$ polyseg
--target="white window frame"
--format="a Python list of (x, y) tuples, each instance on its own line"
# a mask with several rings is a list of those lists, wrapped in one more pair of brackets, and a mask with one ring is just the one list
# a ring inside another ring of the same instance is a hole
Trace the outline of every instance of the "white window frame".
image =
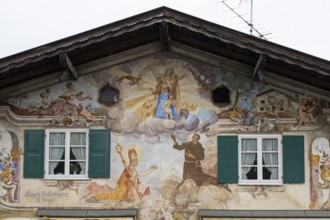
[[(239, 155), (238, 156), (238, 165), (239, 179), (238, 183), (244, 185), (282, 185), (283, 183), (283, 164), (282, 147), (283, 149), (282, 142), (282, 135), (278, 134), (267, 134), (263, 135), (255, 134), (243, 134), (238, 136), (239, 141), (238, 148)], [(262, 179), (262, 139), (264, 139), (267, 138), (278, 139), (278, 167), (279, 171), (278, 175), (279, 179), (275, 180), (269, 179), (266, 180)], [(242, 170), (241, 171), (242, 165), (242, 139), (247, 139), (245, 138), (257, 139), (257, 156), (258, 166), (257, 164), (258, 179), (256, 180), (250, 180), (242, 179), (242, 174), (241, 176)]]
[[(89, 139), (89, 129), (46, 129), (45, 148), (45, 179), (88, 179), (88, 171), (89, 145), (88, 147)], [(73, 132), (82, 132), (86, 133), (86, 161), (85, 174), (70, 174), (70, 133)], [(49, 143), (50, 133), (52, 132), (61, 132), (65, 133), (65, 164), (64, 174), (49, 174)]]

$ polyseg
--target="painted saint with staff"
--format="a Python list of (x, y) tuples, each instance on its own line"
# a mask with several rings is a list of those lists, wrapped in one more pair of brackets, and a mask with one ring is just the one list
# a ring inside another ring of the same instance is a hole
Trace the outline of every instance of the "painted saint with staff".
[(153, 164), (149, 169), (139, 172), (136, 168), (138, 164), (138, 157), (137, 152), (135, 148), (129, 148), (128, 153), (129, 162), (127, 165), (122, 153), (122, 146), (117, 143), (115, 147), (116, 151), (120, 156), (125, 167), (117, 181), (118, 186), (113, 191), (103, 192), (94, 195), (96, 201), (107, 200), (111, 200), (120, 202), (123, 201), (129, 201), (129, 202), (141, 200), (144, 197), (150, 194), (150, 187), (148, 186), (143, 189), (140, 182), (139, 177), (148, 175), (159, 167)]

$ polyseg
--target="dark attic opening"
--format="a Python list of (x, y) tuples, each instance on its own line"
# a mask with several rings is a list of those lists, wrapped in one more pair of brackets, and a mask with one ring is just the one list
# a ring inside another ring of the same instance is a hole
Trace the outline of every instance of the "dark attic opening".
[(230, 104), (230, 90), (226, 87), (224, 86), (223, 86), (216, 88), (211, 91), (212, 99), (213, 103), (218, 106), (222, 106), (220, 107), (226, 106)]
[(116, 89), (112, 87), (109, 84), (100, 89), (99, 102), (107, 106), (110, 106), (115, 104), (116, 103), (117, 103), (119, 96), (119, 91)]

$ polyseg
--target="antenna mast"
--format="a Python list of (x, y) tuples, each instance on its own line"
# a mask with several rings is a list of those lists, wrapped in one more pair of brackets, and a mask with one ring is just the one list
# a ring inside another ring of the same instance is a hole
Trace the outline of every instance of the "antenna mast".
[(253, 22), (252, 24), (253, 20), (253, 0), (250, 0), (251, 4), (250, 5), (250, 33), (252, 36), (252, 32)]
[[(253, 30), (256, 34), (257, 32), (258, 37), (263, 39), (266, 40), (265, 35), (267, 35), (271, 33), (263, 34), (256, 29), (253, 24), (253, 0), (250, 0), (250, 22), (249, 22), (245, 19), (231, 7), (225, 2), (227, 0), (223, 0), (222, 3), (230, 10), (235, 14), (250, 27), (250, 35), (253, 35)], [(242, 1), (243, 0), (240, 0), (240, 5)]]

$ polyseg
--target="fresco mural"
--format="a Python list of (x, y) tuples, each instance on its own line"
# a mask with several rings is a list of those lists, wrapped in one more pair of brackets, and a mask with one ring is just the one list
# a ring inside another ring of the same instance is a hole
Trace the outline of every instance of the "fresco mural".
[[(299, 130), (302, 126), (313, 125), (317, 127), (325, 126), (327, 123), (322, 114), (322, 108), (326, 108), (327, 106), (325, 99), (312, 97), (310, 96), (304, 95), (293, 98), (283, 94), (273, 89), (257, 94), (249, 98), (248, 94), (254, 90), (243, 91), (239, 88), (236, 92), (236, 98), (233, 107), (219, 113), (219, 118), (224, 119), (230, 118), (232, 121), (236, 122), (240, 125), (239, 130), (243, 132), (269, 132), (280, 131)], [(279, 123), (280, 119), (294, 118), (298, 121), (295, 126), (284, 126)]]
[[(276, 205), (281, 209), (302, 209), (309, 205), (300, 201), (310, 198), (295, 199), (292, 195), (290, 185), (287, 193), (286, 188), (255, 186), (245, 188), (232, 184), (217, 184), (217, 134), (225, 132), (245, 133), (249, 132), (258, 133), (295, 131), (296, 132), (323, 128), (328, 125), (322, 112), (322, 108), (328, 108), (328, 102), (322, 98), (282, 90), (256, 81), (252, 81), (224, 69), (167, 53), (160, 54), (132, 61), (82, 77), (78, 81), (62, 83), (51, 87), (8, 100), (11, 109), (16, 115), (34, 118), (48, 117), (52, 119), (41, 127), (90, 127), (89, 122), (102, 121), (98, 126), (109, 128), (111, 132), (111, 178), (88, 181), (66, 180), (50, 180), (36, 182), (37, 187), (25, 186), (21, 196), (24, 203), (34, 202), (38, 205), (78, 207), (138, 208), (140, 219), (197, 219), (197, 209), (229, 209), (250, 208), (269, 209), (273, 204), (271, 198), (276, 197), (280, 202)], [(326, 137), (313, 141), (311, 160), (311, 195), (310, 208), (323, 209), (330, 207), (328, 167), (330, 150)], [(20, 170), (20, 149), (17, 144), (13, 153), (7, 146), (1, 147), (2, 164), (0, 176), (1, 184), (17, 186), (9, 192), (2, 192), (1, 197), (9, 202), (19, 202)], [(98, 102), (99, 90), (107, 84), (120, 92), (117, 103), (109, 107)], [(210, 94), (219, 84), (230, 90), (230, 102), (228, 106), (220, 107), (214, 104)], [(11, 171), (4, 171), (5, 164), (10, 167)], [(33, 180), (23, 180), (29, 183)]]
[(302, 125), (316, 124), (321, 126), (325, 126), (326, 120), (324, 122), (324, 118), (322, 115), (322, 108), (328, 107), (326, 101), (323, 99), (313, 97), (309, 96), (303, 96), (300, 101), (297, 109), (297, 118), (298, 122), (297, 126), (298, 130)]
[(89, 191), (88, 196), (91, 196), (88, 201), (93, 201), (110, 200), (118, 202), (126, 201), (130, 202), (138, 200), (142, 200), (143, 197), (150, 194), (150, 187), (148, 186), (141, 190), (142, 186), (139, 177), (149, 175), (153, 170), (157, 169), (157, 165), (153, 165), (149, 168), (139, 173), (136, 168), (138, 165), (138, 157), (137, 152), (135, 148), (130, 148), (128, 151), (128, 155), (129, 163), (127, 164), (125, 159), (122, 153), (122, 146), (117, 143), (115, 147), (116, 151), (121, 157), (124, 168), (117, 182), (118, 186), (114, 189), (110, 188), (106, 188), (106, 190), (103, 190), (104, 186), (99, 186), (95, 183), (90, 184), (88, 188)]
[(85, 118), (90, 121), (94, 120), (95, 117), (103, 115), (104, 108), (99, 104), (95, 101), (91, 95), (84, 95), (86, 89), (88, 93), (93, 93), (93, 96), (97, 97), (95, 93), (97, 91), (91, 91), (92, 89), (79, 84), (84, 89), (78, 90), (73, 82), (68, 82), (57, 87), (56, 85), (52, 90), (48, 88), (43, 91), (38, 91), (39, 95), (38, 96), (34, 93), (22, 96), (8, 100), (10, 106), (12, 111), (19, 115), (37, 116), (41, 117), (46, 116), (69, 116), (74, 117), (81, 116)]
[[(111, 178), (107, 180), (91, 182), (85, 189), (80, 190), (81, 200), (88, 204), (99, 205), (116, 208), (138, 207), (142, 219), (160, 219), (165, 216), (170, 216), (174, 219), (179, 216), (183, 219), (196, 215), (196, 209), (199, 207), (228, 208), (239, 201), (237, 194), (227, 185), (216, 184), (216, 144), (213, 138), (208, 138), (204, 135), (199, 137), (203, 140), (196, 140), (199, 135), (195, 134), (190, 137), (183, 143), (174, 143), (170, 137), (168, 141), (161, 143), (151, 144), (132, 137), (124, 140), (128, 147), (116, 144), (112, 148)], [(185, 158), (195, 154), (197, 151), (201, 151), (204, 158), (196, 158), (186, 162)], [(189, 152), (189, 150), (177, 150), (186, 146), (195, 147), (193, 141), (198, 147), (195, 152)], [(123, 142), (125, 137), (114, 136), (115, 142)], [(142, 142), (144, 147), (131, 147), (134, 146), (142, 146)], [(135, 159), (137, 154), (138, 160)]]
[[(248, 81), (243, 78), (220, 68), (186, 61), (182, 59), (172, 59), (161, 56), (154, 59), (147, 59), (124, 64), (113, 68), (110, 72), (104, 71), (84, 78), (90, 78), (78, 83), (68, 82), (44, 90), (11, 99), (7, 101), (13, 112), (19, 115), (42, 116), (61, 116), (67, 119), (52, 124), (72, 124), (73, 118), (80, 116), (91, 122), (97, 117), (101, 118), (108, 110), (108, 115), (113, 113), (97, 101), (99, 89), (104, 85), (104, 81), (108, 80), (109, 84), (120, 91), (121, 104), (126, 113), (135, 119), (135, 123), (144, 122), (150, 118), (156, 118), (176, 120), (176, 124), (193, 113), (200, 113), (205, 110), (217, 111), (215, 119), (229, 119), (238, 124), (241, 132), (267, 132), (291, 130), (298, 130), (303, 126), (311, 125), (324, 126), (325, 122), (322, 118), (322, 108), (328, 108), (329, 104), (324, 98), (319, 98), (304, 94), (297, 94), (286, 91), (279, 91), (262, 83)], [(231, 92), (231, 107), (219, 109), (212, 102), (210, 92), (218, 85), (225, 85)], [(278, 121), (282, 118), (295, 118), (298, 123), (293, 127), (281, 126)], [(115, 118), (113, 123), (118, 124)]]
[(329, 192), (330, 184), (330, 148), (328, 139), (324, 137), (319, 137), (314, 139), (312, 145), (312, 152), (310, 156), (311, 170), (311, 201), (310, 208), (315, 209), (323, 209), (330, 210), (330, 190)]
[(7, 131), (4, 127), (0, 131), (0, 201), (11, 203), (16, 203), (20, 202), (20, 184), (21, 162), (22, 148), (18, 144), (18, 138), (16, 134), (12, 131)]

